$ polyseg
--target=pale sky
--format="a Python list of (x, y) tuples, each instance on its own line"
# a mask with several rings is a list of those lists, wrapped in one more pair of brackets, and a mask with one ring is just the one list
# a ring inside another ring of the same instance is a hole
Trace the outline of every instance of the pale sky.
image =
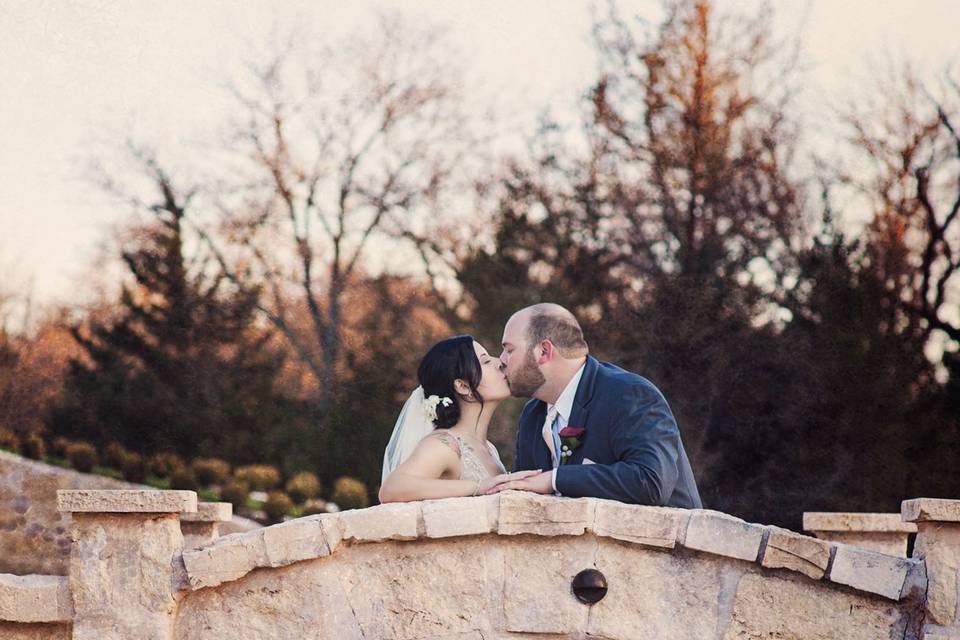
[[(590, 41), (592, 3), (569, 0), (411, 0), (390, 3), (371, 0), (259, 2), (234, 0), (108, 2), (104, 0), (0, 0), (0, 290), (31, 291), (39, 304), (82, 301), (93, 260), (111, 228), (129, 216), (129, 209), (110, 203), (83, 176), (84, 163), (99, 150), (132, 134), (148, 140), (191, 141), (218, 124), (225, 98), (219, 87), (244, 59), (250, 42), (262, 42), (271, 29), (298, 25), (303, 32), (335, 40), (370, 22), (380, 9), (399, 9), (411, 18), (445, 25), (464, 55), (469, 91), (480, 100), (496, 100), (525, 123), (545, 108), (565, 114), (578, 107), (578, 96), (594, 77), (596, 59)], [(784, 35), (801, 34), (808, 74), (802, 103), (807, 121), (817, 128), (828, 115), (825, 105), (852, 98), (876, 60), (890, 54), (941, 67), (960, 53), (956, 32), (960, 26), (960, 0), (774, 0), (777, 29)], [(655, 0), (621, 0), (625, 12), (655, 15)], [(757, 0), (738, 0), (741, 9), (758, 6)]]

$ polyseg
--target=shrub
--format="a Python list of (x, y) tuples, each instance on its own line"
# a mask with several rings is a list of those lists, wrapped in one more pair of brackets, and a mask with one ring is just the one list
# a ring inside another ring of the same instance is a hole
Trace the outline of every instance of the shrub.
[(215, 484), (221, 484), (226, 481), (230, 473), (230, 467), (228, 463), (223, 460), (216, 458), (198, 458), (193, 461), (191, 465), (198, 481), (203, 486), (207, 486)]
[(249, 485), (243, 481), (235, 479), (231, 479), (224, 483), (221, 488), (220, 497), (223, 501), (229, 502), (234, 506), (235, 510), (245, 506), (249, 493)]
[(67, 449), (67, 457), (74, 469), (83, 473), (89, 473), (99, 461), (97, 451), (93, 445), (85, 442), (73, 442)]
[(0, 449), (7, 450), (16, 453), (19, 449), (19, 439), (16, 434), (16, 433), (11, 430), (3, 428), (0, 428)]
[(320, 482), (316, 475), (308, 471), (301, 471), (294, 475), (287, 483), (285, 488), (292, 500), (297, 504), (301, 504), (310, 499), (315, 498), (319, 495), (321, 488)]
[(59, 436), (52, 441), (52, 445), (51, 447), (53, 455), (62, 458), (66, 458), (68, 448), (72, 442), (67, 438)]
[(159, 478), (169, 478), (176, 470), (184, 467), (185, 465), (182, 459), (174, 453), (163, 452), (154, 455), (149, 459), (148, 467), (151, 474)]
[(264, 510), (270, 520), (274, 522), (278, 522), (294, 507), (293, 502), (287, 494), (279, 491), (274, 491), (269, 493), (268, 498), (264, 506)]
[(208, 502), (220, 502), (221, 500), (220, 494), (216, 491), (212, 489), (206, 488), (201, 488), (197, 490), (197, 496), (199, 501)]
[(115, 469), (122, 470), (126, 459), (130, 452), (118, 442), (110, 442), (104, 450), (103, 463), (104, 465)]
[(267, 465), (248, 465), (237, 469), (234, 473), (234, 477), (240, 480), (247, 482), (252, 490), (269, 490), (273, 489), (279, 485), (281, 480), (280, 473), (275, 467)]
[(369, 504), (366, 487), (363, 482), (355, 478), (349, 477), (341, 477), (335, 481), (333, 493), (331, 499), (335, 503), (343, 510), (361, 508), (365, 508)]
[(309, 499), (302, 505), (302, 514), (305, 516), (327, 513), (327, 504), (323, 500), (315, 499)]
[(195, 473), (191, 468), (184, 466), (174, 470), (170, 476), (170, 488), (174, 490), (188, 490), (197, 491), (199, 487)]
[(20, 453), (25, 457), (35, 460), (42, 460), (46, 454), (46, 445), (42, 437), (38, 433), (32, 432), (26, 435), (21, 439), (20, 446)]
[(124, 477), (127, 481), (137, 483), (143, 483), (146, 478), (148, 471), (148, 466), (145, 459), (142, 455), (132, 452), (128, 452), (121, 461), (121, 469)]

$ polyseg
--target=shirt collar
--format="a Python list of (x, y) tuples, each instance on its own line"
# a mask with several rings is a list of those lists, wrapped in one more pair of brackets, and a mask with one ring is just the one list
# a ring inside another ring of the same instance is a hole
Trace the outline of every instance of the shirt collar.
[(559, 396), (555, 405), (548, 405), (548, 410), (556, 406), (558, 414), (563, 417), (565, 422), (569, 422), (570, 417), (578, 386), (585, 368), (585, 362), (573, 376)]

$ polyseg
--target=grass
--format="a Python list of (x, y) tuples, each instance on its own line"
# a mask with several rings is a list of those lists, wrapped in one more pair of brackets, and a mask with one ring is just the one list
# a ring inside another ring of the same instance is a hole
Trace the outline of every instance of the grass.
[(217, 492), (210, 489), (199, 489), (197, 492), (198, 498), (200, 501), (211, 502), (220, 502), (220, 496)]
[(56, 466), (67, 469), (71, 469), (72, 467), (69, 461), (65, 458), (58, 457), (54, 456), (46, 456), (43, 458), (43, 462), (50, 465)]
[(168, 479), (160, 478), (155, 476), (149, 475), (145, 478), (144, 483), (155, 488), (160, 489), (166, 490), (170, 488), (170, 483)]
[(94, 465), (91, 472), (95, 474), (120, 480), (124, 480), (123, 474), (119, 471), (115, 469), (98, 465)]

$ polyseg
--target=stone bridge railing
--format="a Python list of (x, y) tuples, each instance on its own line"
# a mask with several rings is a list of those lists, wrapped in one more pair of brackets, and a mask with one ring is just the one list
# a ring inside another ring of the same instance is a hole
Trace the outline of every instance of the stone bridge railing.
[[(0, 638), (150, 639), (263, 638), (561, 638), (848, 638), (960, 638), (957, 610), (957, 569), (960, 556), (960, 502), (923, 500), (904, 502), (904, 518), (918, 522), (917, 557), (908, 559), (750, 523), (716, 512), (633, 506), (604, 500), (556, 498), (509, 492), (496, 496), (397, 504), (303, 518), (185, 548), (180, 519), (198, 508), (193, 492), (111, 491), (60, 491), (59, 508), (73, 516), (69, 577), (0, 575)], [(571, 580), (584, 569), (597, 569), (606, 578), (606, 595), (594, 605), (584, 604), (571, 593)]]
[(912, 522), (905, 522), (900, 514), (892, 513), (804, 512), (803, 517), (803, 529), (818, 538), (834, 542), (848, 544), (883, 552), (890, 555), (907, 556), (909, 537), (917, 532), (917, 525)]

